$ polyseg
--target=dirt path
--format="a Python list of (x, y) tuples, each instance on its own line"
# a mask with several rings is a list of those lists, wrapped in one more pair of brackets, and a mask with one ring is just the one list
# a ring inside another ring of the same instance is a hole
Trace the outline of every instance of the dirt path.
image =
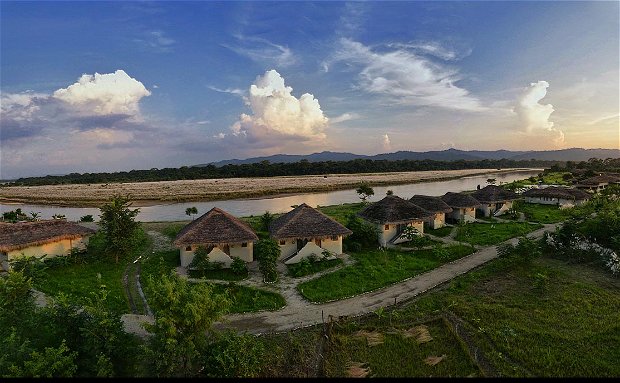
[[(418, 295), (471, 270), (497, 257), (496, 246), (491, 246), (482, 249), (473, 254), (444, 265), (404, 282), (351, 298), (324, 304), (315, 304), (302, 300), (293, 299), (284, 309), (273, 312), (265, 312), (245, 314), (234, 314), (227, 316), (225, 320), (216, 324), (216, 328), (232, 328), (253, 333), (282, 332), (321, 323), (322, 318), (349, 316), (356, 316), (377, 310), (377, 309), (410, 299)], [(547, 224), (542, 228), (529, 234), (528, 237), (541, 237), (545, 231), (553, 231), (558, 224)], [(507, 241), (516, 244), (519, 238), (514, 238)]]

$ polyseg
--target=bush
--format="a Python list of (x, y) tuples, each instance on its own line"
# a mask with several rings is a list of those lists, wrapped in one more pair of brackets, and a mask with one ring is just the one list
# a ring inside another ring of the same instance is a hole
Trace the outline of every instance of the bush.
[(276, 241), (270, 238), (271, 239), (261, 239), (256, 243), (255, 250), (259, 264), (259, 268), (264, 278), (264, 282), (275, 282), (278, 280), (277, 263), (278, 258), (280, 257), (281, 251), (280, 247)]
[(93, 215), (85, 215), (81, 217), (80, 218), (80, 222), (94, 222), (94, 220)]
[[(349, 215), (346, 227), (352, 231), (353, 233), (344, 240), (345, 244), (349, 245), (356, 243), (363, 248), (376, 248), (378, 244), (378, 232), (375, 226), (365, 222), (354, 214)], [(359, 251), (359, 250), (351, 248), (352, 251)]]
[(265, 347), (263, 343), (257, 338), (249, 334), (237, 335), (235, 331), (230, 330), (222, 334), (217, 336), (216, 341), (210, 344), (204, 363), (206, 375), (210, 377), (225, 378), (246, 378), (258, 376), (261, 369)]
[(233, 260), (231, 264), (231, 270), (234, 274), (241, 275), (246, 274), (248, 271), (247, 265), (245, 261), (244, 261), (238, 257), (233, 257)]

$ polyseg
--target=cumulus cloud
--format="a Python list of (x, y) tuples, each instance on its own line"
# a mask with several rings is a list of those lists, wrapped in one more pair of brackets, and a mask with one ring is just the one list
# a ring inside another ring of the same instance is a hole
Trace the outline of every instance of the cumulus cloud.
[(244, 138), (247, 142), (263, 146), (277, 146), (282, 140), (311, 141), (320, 141), (326, 138), (325, 130), (328, 124), (328, 119), (324, 114), (317, 99), (312, 94), (306, 93), (297, 98), (292, 95), (292, 88), (286, 85), (281, 75), (276, 70), (269, 70), (262, 76), (257, 77), (255, 83), (250, 86), (249, 93), (247, 100), (252, 114), (241, 114), (240, 119), (231, 128), (233, 137)]
[(389, 137), (388, 134), (384, 134), (382, 137), (382, 148), (384, 152), (387, 152), (391, 151), (391, 142)]
[(53, 97), (57, 99), (65, 102), (78, 109), (85, 112), (99, 115), (104, 114), (122, 114), (137, 115), (139, 112), (139, 103), (142, 98), (151, 95), (151, 92), (139, 81), (131, 77), (122, 70), (118, 70), (113, 73), (107, 74), (102, 74), (96, 73), (93, 75), (85, 74), (81, 76), (77, 82), (65, 88), (59, 89), (53, 93)]
[[(446, 67), (418, 54), (407, 48), (393, 46), (390, 51), (379, 51), (347, 38), (342, 38), (339, 42), (339, 46), (335, 53), (322, 65), (325, 70), (331, 65), (342, 62), (348, 65), (359, 69), (359, 89), (369, 93), (385, 97), (391, 102), (409, 105), (426, 106), (432, 106), (450, 109), (473, 111), (481, 111), (486, 109), (480, 103), (478, 99), (473, 96), (466, 90), (455, 84), (462, 79), (458, 70)], [(428, 51), (434, 50), (436, 55), (450, 56), (448, 51), (440, 51), (439, 48), (429, 45), (424, 48)]]
[(549, 120), (551, 115), (554, 111), (553, 105), (549, 104), (541, 104), (540, 101), (546, 96), (549, 83), (545, 81), (539, 81), (535, 83), (531, 83), (529, 87), (525, 89), (518, 99), (517, 103), (513, 110), (516, 114), (518, 119), (518, 129), (526, 134), (539, 136), (546, 133), (551, 137), (555, 144), (559, 145), (564, 142), (564, 133), (560, 130), (556, 129), (553, 122)]

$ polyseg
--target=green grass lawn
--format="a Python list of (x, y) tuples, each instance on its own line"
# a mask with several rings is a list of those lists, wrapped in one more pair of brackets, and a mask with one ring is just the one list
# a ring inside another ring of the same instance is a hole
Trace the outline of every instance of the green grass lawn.
[(447, 237), (451, 233), (454, 228), (455, 227), (446, 227), (448, 226), (437, 229), (433, 229), (425, 230), (425, 233), (440, 237)]
[[(407, 330), (413, 326), (395, 321), (396, 326), (391, 326), (385, 321), (378, 325), (353, 324), (347, 328), (336, 332), (332, 335), (334, 339), (326, 363), (326, 376), (333, 377), (347, 377), (347, 363), (352, 362), (365, 363), (370, 370), (370, 375), (374, 377), (425, 377), (446, 376), (473, 377), (480, 376), (480, 372), (475, 364), (471, 360), (452, 332), (447, 328), (443, 321), (440, 319), (424, 323), (432, 337), (432, 341), (419, 344), (412, 338), (407, 338), (397, 333), (393, 333), (395, 329)], [(365, 338), (356, 335), (358, 330), (373, 331), (383, 335), (383, 344), (369, 346)], [(445, 359), (433, 367), (423, 362), (429, 356), (440, 356), (445, 354)]]
[(322, 206), (318, 207), (318, 210), (329, 216), (345, 226), (347, 224), (349, 214), (354, 214), (360, 211), (365, 205), (361, 203), (347, 203), (338, 205)]
[(461, 227), (457, 228), (457, 234), (455, 238), (457, 241), (466, 242), (475, 245), (480, 245), (485, 246), (498, 244), (508, 239), (525, 235), (543, 226), (539, 224), (531, 224), (524, 222), (508, 222), (506, 223), (495, 223), (491, 224), (479, 223), (468, 223)]
[(260, 289), (238, 285), (233, 283), (227, 284), (214, 284), (214, 293), (228, 293), (233, 302), (230, 312), (234, 313), (253, 312), (265, 310), (272, 311), (280, 309), (286, 305), (286, 301), (280, 294)]
[(371, 250), (350, 254), (357, 262), (352, 265), (315, 279), (299, 284), (297, 289), (305, 298), (313, 302), (323, 302), (340, 299), (370, 291), (401, 281), (437, 267), (442, 264), (462, 257), (472, 253), (472, 248), (465, 246), (457, 245), (444, 248), (448, 251), (446, 257), (442, 259), (435, 255), (433, 250), (424, 250), (403, 253), (392, 249), (382, 250)]
[(205, 271), (204, 274), (199, 272), (196, 270), (189, 270), (188, 275), (193, 278), (201, 278), (218, 280), (231, 281), (238, 281), (242, 280), (247, 279), (249, 275), (247, 271), (245, 273), (239, 274), (234, 273), (231, 269), (221, 269), (219, 270), (215, 270)]
[[(495, 260), (479, 270), (453, 280), (448, 288), (425, 296), (398, 313), (404, 317), (414, 318), (449, 309), (466, 322), (477, 346), (489, 357), (502, 376), (523, 376), (560, 377), (583, 376), (611, 377), (620, 375), (620, 317), (618, 311), (620, 304), (620, 280), (612, 277), (595, 267), (582, 264), (571, 264), (543, 257), (530, 264), (512, 265), (501, 259)], [(540, 285), (541, 274), (545, 282)]]
[(566, 219), (570, 216), (569, 211), (571, 209), (561, 209), (557, 206), (553, 205), (548, 205), (525, 203), (523, 203), (518, 205), (517, 211), (523, 212), (527, 221), (543, 223), (554, 223), (562, 221)]
[(337, 259), (312, 262), (308, 263), (302, 262), (296, 264), (288, 265), (287, 266), (289, 276), (297, 278), (317, 273), (343, 264), (342, 259), (337, 258)]
[(103, 284), (109, 293), (107, 299), (109, 308), (116, 313), (126, 313), (130, 312), (129, 304), (125, 296), (122, 282), (123, 272), (127, 264), (132, 261), (127, 259), (116, 264), (113, 259), (101, 259), (91, 261), (86, 264), (76, 264), (64, 266), (51, 267), (46, 270), (46, 275), (42, 278), (35, 279), (34, 284), (35, 288), (50, 296), (56, 296), (62, 292), (78, 303), (83, 304), (86, 298), (91, 298), (93, 293), (97, 293)]

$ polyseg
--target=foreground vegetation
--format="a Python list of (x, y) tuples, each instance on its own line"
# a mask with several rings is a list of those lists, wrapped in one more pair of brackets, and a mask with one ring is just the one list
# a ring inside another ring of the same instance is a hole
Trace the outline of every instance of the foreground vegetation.
[(444, 248), (440, 246), (433, 250), (423, 250), (407, 253), (403, 253), (393, 249), (381, 250), (368, 250), (357, 253), (350, 253), (356, 262), (352, 265), (309, 281), (302, 283), (297, 286), (298, 291), (307, 299), (313, 302), (324, 302), (341, 299), (377, 289), (401, 281), (437, 267), (442, 264), (465, 256), (473, 252), (471, 247), (457, 245)]
[(458, 227), (455, 240), (468, 243), (474, 245), (488, 246), (500, 243), (508, 239), (524, 235), (542, 227), (540, 224), (532, 224), (525, 222), (510, 222), (506, 223), (470, 223)]

